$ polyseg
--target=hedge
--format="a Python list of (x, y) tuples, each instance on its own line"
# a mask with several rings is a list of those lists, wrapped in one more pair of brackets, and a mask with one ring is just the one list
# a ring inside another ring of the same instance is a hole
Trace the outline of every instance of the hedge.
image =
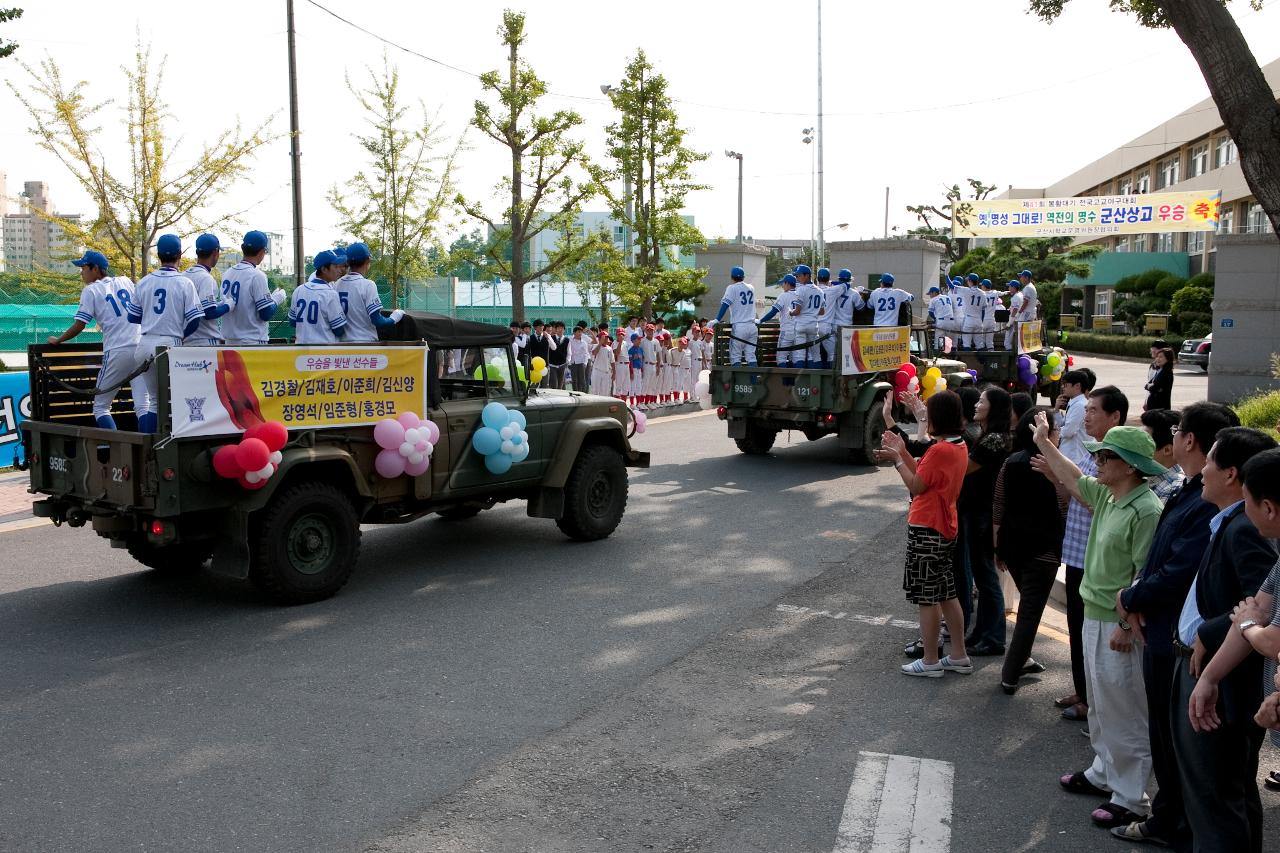
[[(1149, 358), (1151, 345), (1157, 338), (1148, 336), (1135, 336), (1112, 334), (1098, 334), (1072, 331), (1068, 331), (1066, 340), (1061, 344), (1068, 353), (1076, 352)], [(1176, 353), (1183, 343), (1184, 338), (1167, 336), (1163, 338)]]

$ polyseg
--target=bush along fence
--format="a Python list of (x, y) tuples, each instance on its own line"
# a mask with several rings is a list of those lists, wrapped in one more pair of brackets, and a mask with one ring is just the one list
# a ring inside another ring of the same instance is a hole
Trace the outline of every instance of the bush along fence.
[[(1095, 334), (1073, 331), (1067, 331), (1061, 345), (1069, 352), (1075, 352), (1143, 358), (1149, 358), (1151, 345), (1158, 339), (1152, 336), (1134, 336), (1111, 334)], [(1166, 336), (1159, 339), (1165, 341), (1177, 354), (1185, 338), (1177, 336)]]

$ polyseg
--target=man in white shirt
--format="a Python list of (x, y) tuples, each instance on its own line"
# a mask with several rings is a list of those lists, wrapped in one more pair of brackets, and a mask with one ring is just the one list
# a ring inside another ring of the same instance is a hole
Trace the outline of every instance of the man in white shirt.
[(343, 339), (345, 343), (371, 343), (379, 341), (377, 329), (394, 326), (405, 314), (400, 308), (392, 311), (390, 317), (382, 316), (383, 307), (376, 283), (366, 277), (371, 267), (371, 253), (367, 245), (361, 242), (355, 242), (346, 247), (345, 252), (347, 272), (332, 285), (337, 293), (347, 320), (347, 324)]
[(591, 343), (585, 336), (586, 329), (582, 326), (575, 326), (572, 336), (568, 342), (568, 351), (567, 358), (573, 390), (586, 393), (589, 386), (589, 364), (591, 360)]
[(1008, 282), (1007, 287), (1010, 293), (1009, 318), (1005, 335), (1005, 349), (1013, 350), (1017, 343), (1017, 323), (1021, 321), (1022, 308), (1024, 303), (1024, 298), (1021, 292), (1019, 282), (1015, 279)]
[(1023, 299), (1019, 321), (1029, 321), (1037, 318), (1038, 295), (1033, 282), (1031, 270), (1025, 269), (1019, 274), (1018, 279), (1021, 286), (1021, 292)]
[[(97, 250), (87, 250), (81, 258), (71, 262), (80, 269), (81, 280), (85, 284), (73, 322), (60, 336), (49, 336), (47, 343), (53, 346), (60, 345), (80, 334), (88, 324), (96, 322), (102, 335), (103, 356), (94, 387), (103, 390), (94, 396), (93, 411), (96, 425), (100, 428), (115, 430), (117, 426), (111, 414), (111, 407), (121, 385), (142, 363), (137, 356), (140, 327), (129, 320), (129, 309), (135, 294), (133, 283), (126, 277), (110, 277), (107, 258)], [(145, 408), (148, 401), (146, 384), (139, 374), (129, 380), (133, 395), (135, 411)]]
[(734, 266), (730, 272), (731, 283), (726, 289), (715, 322), (720, 322), (728, 312), (731, 321), (729, 361), (731, 365), (745, 364), (749, 366), (757, 366), (756, 343), (758, 336), (754, 287), (745, 281), (745, 271), (740, 267)]
[(225, 272), (222, 277), (222, 299), (232, 307), (221, 319), (220, 330), (228, 345), (236, 346), (265, 344), (269, 342), (268, 322), (288, 296), (283, 287), (270, 292), (266, 275), (258, 267), (265, 258), (269, 242), (265, 233), (253, 229), (244, 235), (241, 246), (244, 259)]
[(983, 292), (983, 306), (982, 337), (981, 344), (984, 351), (993, 349), (996, 326), (995, 310), (1002, 310), (1004, 306), (999, 293), (989, 279), (983, 279), (981, 284)]
[(873, 325), (886, 327), (899, 325), (899, 310), (901, 305), (913, 301), (913, 295), (903, 290), (893, 287), (895, 279), (891, 273), (885, 273), (880, 276), (880, 287), (870, 293), (867, 300), (875, 311)]
[(776, 367), (790, 367), (795, 362), (798, 367), (799, 357), (793, 357), (794, 350), (787, 349), (794, 344), (794, 333), (795, 325), (793, 311), (796, 304), (796, 295), (797, 277), (792, 274), (785, 274), (780, 282), (782, 293), (760, 320), (761, 324), (778, 315), (779, 331), (776, 347)]
[(331, 285), (341, 277), (343, 268), (336, 254), (328, 249), (317, 254), (314, 259), (315, 270), (311, 279), (294, 291), (288, 321), (296, 328), (296, 343), (300, 345), (323, 345), (334, 344), (344, 337), (348, 321), (338, 294)]
[(1090, 455), (1084, 443), (1090, 439), (1084, 428), (1085, 409), (1087, 404), (1086, 386), (1090, 383), (1088, 375), (1081, 370), (1069, 370), (1063, 376), (1060, 383), (1061, 393), (1065, 406), (1059, 406), (1063, 413), (1059, 428), (1060, 450), (1070, 459), (1078, 465), (1085, 461)]

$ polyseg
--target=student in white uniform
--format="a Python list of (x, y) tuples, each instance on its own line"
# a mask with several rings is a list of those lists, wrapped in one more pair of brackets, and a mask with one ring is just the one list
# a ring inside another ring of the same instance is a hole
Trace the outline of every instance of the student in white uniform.
[(212, 274), (213, 266), (218, 262), (220, 255), (220, 240), (213, 234), (202, 234), (195, 240), (196, 263), (186, 270), (185, 274), (193, 282), (202, 308), (205, 312), (195, 331), (182, 342), (188, 346), (222, 346), (225, 342), (219, 324), (219, 319), (230, 311), (231, 305), (221, 300), (221, 292), (219, 284)]
[(981, 283), (983, 291), (983, 323), (982, 348), (986, 350), (993, 349), (996, 326), (995, 311), (1004, 309), (1003, 303), (998, 292), (989, 279), (983, 279)]
[[(165, 234), (156, 241), (155, 248), (161, 266), (138, 282), (134, 301), (130, 303), (129, 320), (140, 326), (140, 339), (136, 350), (139, 363), (154, 355), (158, 348), (180, 346), (183, 340), (195, 331), (201, 319), (212, 314), (212, 309), (203, 309), (192, 280), (178, 271), (177, 266), (182, 253), (181, 241), (177, 235)], [(135, 405), (138, 416), (139, 432), (154, 433), (159, 429), (155, 408), (157, 393), (157, 367), (154, 362), (142, 375), (146, 388), (146, 401), (142, 407)]]
[[(135, 294), (133, 283), (126, 277), (110, 277), (107, 258), (96, 250), (87, 250), (81, 258), (72, 262), (80, 271), (81, 279), (84, 284), (78, 308), (72, 323), (61, 335), (48, 337), (47, 343), (55, 347), (77, 336), (91, 323), (96, 322), (102, 335), (103, 354), (95, 385), (102, 393), (94, 395), (93, 410), (96, 426), (105, 429), (117, 429), (110, 411), (119, 387), (142, 363), (137, 357), (139, 326), (129, 321), (129, 309)], [(130, 381), (136, 412), (147, 404), (147, 388), (141, 376), (134, 376)]]
[(730, 272), (731, 283), (726, 289), (715, 322), (720, 322), (728, 312), (731, 323), (730, 332), (729, 365), (745, 364), (752, 367), (757, 365), (756, 344), (758, 337), (758, 324), (756, 320), (755, 295), (753, 286), (745, 281), (745, 271), (740, 267), (734, 266)]
[(1020, 321), (1031, 321), (1037, 318), (1038, 297), (1037, 291), (1033, 283), (1033, 275), (1029, 269), (1025, 269), (1019, 273), (1018, 280), (1021, 286), (1021, 294), (1023, 298)]
[(761, 323), (768, 321), (777, 315), (779, 324), (779, 331), (777, 344), (776, 363), (777, 367), (791, 367), (797, 351), (785, 349), (795, 344), (795, 321), (793, 310), (796, 304), (795, 290), (798, 282), (794, 274), (785, 274), (781, 281), (782, 293), (761, 319)]
[(644, 327), (644, 337), (638, 342), (643, 354), (643, 363), (641, 375), (641, 387), (640, 392), (642, 409), (651, 409), (656, 407), (658, 399), (658, 386), (660, 374), (659, 354), (660, 346), (654, 336), (656, 329), (654, 324), (646, 323)]
[(1015, 279), (1007, 282), (1007, 288), (1010, 294), (1009, 313), (1009, 318), (1004, 338), (1004, 346), (1007, 351), (1013, 349), (1016, 343), (1017, 335), (1017, 324), (1020, 320), (1024, 300), (1019, 282)]
[(795, 302), (792, 312), (795, 317), (795, 345), (807, 345), (807, 349), (795, 351), (792, 358), (793, 366), (799, 366), (807, 369), (819, 367), (820, 361), (819, 347), (816, 342), (818, 337), (818, 324), (821, 316), (824, 297), (822, 289), (816, 284), (809, 280), (808, 266), (802, 265), (797, 268), (797, 278), (799, 283), (795, 292)]
[(269, 342), (268, 322), (288, 297), (283, 287), (270, 292), (266, 275), (258, 268), (265, 258), (269, 242), (265, 233), (253, 229), (244, 235), (241, 246), (244, 259), (223, 273), (221, 287), (223, 301), (231, 305), (229, 312), (221, 318), (220, 331), (227, 344), (233, 346), (265, 344)]
[(980, 347), (982, 324), (982, 312), (984, 301), (984, 296), (980, 287), (980, 278), (974, 273), (969, 273), (966, 279), (966, 283), (963, 287), (963, 313), (956, 309), (962, 320), (962, 335), (963, 347), (967, 349), (976, 349)]
[(628, 351), (631, 345), (628, 337), (630, 333), (625, 325), (618, 329), (612, 345), (612, 351), (614, 360), (613, 395), (624, 402), (630, 395), (631, 384), (630, 377), (630, 367)]
[(939, 286), (931, 286), (929, 290), (928, 317), (934, 328), (934, 344), (937, 351), (942, 352), (945, 347), (945, 328), (950, 326), (952, 318), (951, 306), (948, 297), (942, 294)]
[(891, 273), (885, 273), (880, 276), (880, 287), (870, 293), (867, 300), (874, 310), (873, 326), (897, 326), (900, 306), (904, 303), (913, 302), (913, 295), (903, 290), (893, 287), (895, 279)]
[(612, 345), (612, 340), (605, 331), (598, 334), (597, 346), (592, 357), (591, 368), (590, 390), (592, 394), (603, 396), (610, 396), (613, 389), (613, 382), (615, 359), (615, 351)]
[(343, 268), (334, 252), (325, 249), (314, 257), (315, 270), (311, 279), (296, 289), (292, 296), (288, 320), (296, 329), (296, 344), (301, 345), (327, 345), (336, 343), (345, 336), (348, 320), (342, 309), (342, 302), (331, 284), (341, 277)]
[(394, 309), (388, 318), (382, 314), (383, 307), (376, 283), (366, 277), (372, 263), (370, 249), (363, 242), (355, 242), (345, 248), (346, 272), (332, 286), (337, 293), (347, 320), (346, 330), (343, 337), (345, 343), (371, 343), (379, 341), (378, 329), (395, 325), (405, 315), (401, 309)]

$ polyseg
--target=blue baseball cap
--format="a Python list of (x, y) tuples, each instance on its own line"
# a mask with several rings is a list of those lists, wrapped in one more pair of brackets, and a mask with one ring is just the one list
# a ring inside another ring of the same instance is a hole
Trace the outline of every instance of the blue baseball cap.
[(358, 265), (363, 263), (371, 258), (371, 253), (368, 246), (362, 242), (355, 242), (346, 247), (346, 256), (350, 265)]
[(1017, 289), (1021, 287), (1020, 282), (1016, 279), (1012, 279), (1007, 283), (1007, 287)]
[(109, 270), (109, 265), (105, 255), (95, 250), (86, 250), (80, 259), (72, 261), (72, 264), (78, 267), (82, 267), (88, 265), (93, 266), (105, 273)]
[(336, 262), (341, 265), (349, 265), (348, 257), (344, 248), (336, 248), (331, 250), (336, 258)]
[(808, 265), (800, 264), (795, 267), (794, 272), (795, 275), (808, 275), (812, 273), (811, 269)]
[(797, 284), (797, 279), (795, 275), (791, 274), (785, 274), (782, 279), (782, 283), (794, 285)]
[(991, 281), (988, 279), (981, 279), (981, 286), (989, 289), (993, 286)]
[(880, 276), (880, 283), (883, 285), (892, 285), (895, 280), (894, 276), (890, 273), (885, 273)]
[(242, 243), (242, 247), (248, 251), (255, 254), (259, 251), (267, 248), (269, 244), (269, 239), (265, 233), (257, 230), (252, 230), (245, 233)]
[(221, 248), (219, 239), (215, 235), (206, 233), (198, 236), (195, 242), (195, 250), (197, 254), (208, 254)]
[(1029, 269), (1025, 269), (1019, 273), (1019, 277), (1034, 278), (1032, 273)]
[(961, 286), (963, 283), (963, 279), (959, 277), (954, 277), (956, 278), (951, 279), (951, 284), (954, 286)]
[(730, 271), (730, 277), (733, 279), (745, 279), (745, 270), (739, 266), (734, 266)]
[(328, 250), (323, 250), (316, 255), (313, 260), (314, 267), (317, 271), (326, 266), (341, 263), (334, 251)]
[(839, 281), (844, 282), (851, 281), (852, 277), (852, 273), (850, 269), (844, 268), (839, 271), (838, 276)]
[(166, 234), (159, 237), (155, 244), (155, 248), (158, 255), (163, 256), (168, 256), (181, 255), (182, 251), (181, 239), (176, 234)]
[(935, 285), (934, 286), (930, 286), (927, 292), (930, 293), (940, 293), (940, 288)]
[(823, 267), (818, 269), (816, 276), (818, 280), (829, 280), (831, 276), (830, 269)]
[(980, 281), (980, 277), (975, 273), (970, 272), (967, 276), (967, 280), (971, 282), (976, 283)]

